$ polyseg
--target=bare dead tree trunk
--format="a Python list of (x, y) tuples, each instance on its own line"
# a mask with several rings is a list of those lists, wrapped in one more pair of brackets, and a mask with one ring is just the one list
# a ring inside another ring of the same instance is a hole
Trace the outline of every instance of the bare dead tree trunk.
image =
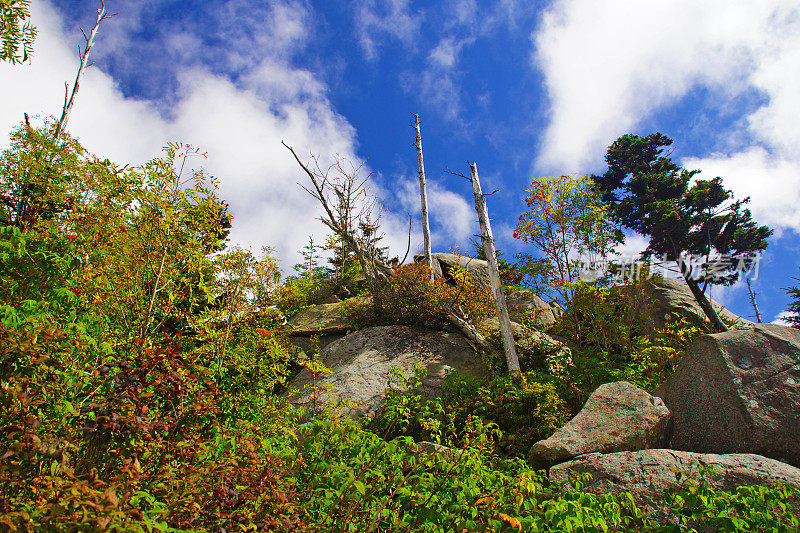
[(315, 173), (303, 162), (292, 148), (282, 141), (283, 145), (291, 152), (297, 162), (312, 182), (314, 190), (302, 187), (322, 204), (326, 216), (321, 217), (321, 221), (347, 244), (355, 253), (373, 295), (377, 293), (377, 282), (387, 280), (392, 269), (380, 259), (373, 250), (366, 249), (356, 237), (355, 228), (352, 223), (354, 218), (359, 218), (352, 213), (353, 207), (352, 203), (362, 192), (363, 182), (355, 185), (355, 191), (350, 183), (338, 189), (334, 185), (334, 191), (340, 204), (338, 208), (342, 208), (342, 203), (346, 204), (343, 213), (334, 214), (335, 209), (329, 202), (324, 189), (330, 182), (324, 173)]
[(762, 318), (756, 301), (755, 294), (752, 289), (749, 277), (745, 276), (745, 280), (748, 288), (749, 298), (753, 307), (757, 321), (758, 323), (762, 323)]
[(421, 210), (425, 261), (431, 271), (431, 280), (435, 279), (432, 267), (432, 254), (427, 201), (426, 180), (424, 166), (421, 136), (419, 114), (413, 113), (414, 120), (412, 124), (415, 130), (415, 146), (417, 151), (418, 165), (418, 173), (420, 185)]
[(469, 166), (475, 201), (475, 207), (478, 215), (483, 243), (489, 267), (490, 280), (493, 292), (509, 373), (516, 374), (521, 371), (511, 328), (510, 320), (503, 290), (499, 275), (499, 271), (496, 258), (496, 253), (485, 198), (482, 192), (476, 163), (472, 162)]
[(80, 63), (74, 84), (70, 95), (68, 83), (65, 83), (65, 93), (64, 104), (62, 110), (62, 114), (56, 126), (54, 135), (54, 139), (58, 138), (62, 131), (66, 129), (67, 123), (77, 95), (84, 70), (91, 65), (88, 61), (89, 54), (94, 44), (96, 35), (102, 21), (113, 16), (106, 14), (104, 0), (101, 0), (101, 6), (97, 11), (96, 21), (88, 37), (81, 29), (85, 40), (85, 46), (82, 53), (79, 45), (78, 50), (80, 57)]
[[(316, 173), (303, 163), (292, 148), (282, 141), (283, 145), (291, 152), (297, 162), (312, 182), (314, 190), (305, 189), (322, 204), (326, 216), (322, 217), (322, 222), (352, 248), (360, 263), (370, 285), (370, 290), (374, 296), (377, 291), (378, 282), (388, 279), (391, 268), (377, 257), (365, 249), (351, 231), (341, 224), (326, 196), (325, 187), (329, 184), (327, 176), (322, 172)], [(445, 318), (454, 326), (475, 346), (476, 350), (492, 354), (497, 353), (489, 342), (480, 334), (474, 326), (454, 312), (450, 312)], [(369, 269), (367, 264), (371, 257), (373, 268)], [(303, 333), (295, 331), (288, 334), (292, 335), (299, 335)], [(371, 280), (370, 276), (377, 276)]]

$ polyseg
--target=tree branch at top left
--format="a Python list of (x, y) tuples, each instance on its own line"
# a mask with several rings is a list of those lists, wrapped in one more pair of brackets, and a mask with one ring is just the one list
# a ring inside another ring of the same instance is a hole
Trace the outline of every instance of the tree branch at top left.
[(101, 23), (105, 20), (115, 15), (106, 13), (104, 0), (101, 0), (101, 4), (96, 13), (96, 21), (88, 37), (85, 32), (81, 29), (85, 41), (85, 45), (82, 52), (79, 44), (78, 51), (80, 58), (79, 66), (75, 81), (70, 94), (69, 85), (65, 82), (65, 92), (64, 103), (61, 116), (56, 126), (54, 134), (55, 140), (66, 129), (67, 123), (78, 93), (84, 70), (93, 64), (88, 62), (90, 52), (95, 43), (95, 39)]

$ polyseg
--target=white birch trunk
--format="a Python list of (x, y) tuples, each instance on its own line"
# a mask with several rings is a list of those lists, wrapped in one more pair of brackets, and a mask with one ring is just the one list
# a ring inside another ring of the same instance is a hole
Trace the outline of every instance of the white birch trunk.
[(419, 114), (413, 113), (414, 118), (413, 125), (415, 131), (415, 146), (417, 150), (418, 164), (418, 173), (420, 185), (421, 208), (423, 236), (424, 240), (424, 250), (425, 262), (431, 270), (431, 281), (434, 277), (432, 262), (432, 255), (427, 202), (426, 182), (423, 157)]
[(521, 371), (513, 337), (509, 315), (499, 274), (494, 243), (485, 198), (482, 192), (477, 169), (477, 165), (473, 161), (470, 165), (471, 179), (475, 201), (475, 206), (478, 216), (481, 230), (481, 234), (489, 268), (489, 274), (497, 312), (509, 373), (516, 374)]

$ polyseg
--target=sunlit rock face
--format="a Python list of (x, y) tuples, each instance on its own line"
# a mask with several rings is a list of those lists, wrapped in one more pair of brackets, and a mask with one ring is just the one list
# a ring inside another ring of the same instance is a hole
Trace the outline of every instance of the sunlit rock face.
[(673, 375), (655, 392), (673, 413), (674, 429), (671, 447), (680, 450), (720, 453), (755, 453), (800, 466), (800, 338), (800, 330), (769, 324), (758, 324), (749, 329), (701, 336), (694, 341)]
[(529, 454), (530, 460), (538, 466), (547, 467), (587, 453), (603, 453), (664, 447), (668, 439), (671, 417), (670, 412), (661, 399), (653, 396), (629, 382), (615, 382), (602, 385), (592, 394), (581, 411), (569, 422), (549, 438), (535, 443)]
[(459, 334), (406, 326), (379, 326), (359, 330), (329, 344), (320, 353), (320, 360), (331, 372), (314, 374), (304, 369), (290, 385), (299, 391), (287, 397), (292, 404), (304, 407), (308, 415), (318, 412), (327, 404), (335, 411), (353, 417), (374, 415), (382, 405), (389, 385), (399, 368), (408, 376), (413, 376), (415, 364), (426, 367), (427, 375), (421, 387), (432, 395), (437, 394), (447, 373), (453, 371), (469, 376), (487, 375), (488, 371), (467, 341)]

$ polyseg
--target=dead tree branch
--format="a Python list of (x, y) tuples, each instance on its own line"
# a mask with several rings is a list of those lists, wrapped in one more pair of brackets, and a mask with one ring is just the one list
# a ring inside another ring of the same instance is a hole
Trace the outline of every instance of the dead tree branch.
[[(291, 152), (297, 162), (312, 182), (313, 190), (300, 185), (310, 194), (322, 204), (325, 214), (319, 219), (350, 248), (356, 256), (373, 294), (377, 293), (377, 283), (387, 279), (391, 270), (381, 256), (381, 250), (375, 245), (382, 235), (375, 235), (380, 221), (380, 212), (373, 222), (373, 214), (376, 209), (376, 203), (369, 200), (365, 186), (370, 176), (359, 178), (359, 167), (348, 170), (342, 167), (341, 161), (323, 170), (320, 166), (318, 158), (313, 157), (315, 167), (313, 170), (301, 160), (293, 148), (282, 141), (283, 146)], [(328, 178), (331, 170), (336, 170), (339, 179)]]
[(97, 12), (95, 23), (88, 37), (85, 32), (81, 29), (85, 42), (83, 53), (78, 45), (78, 53), (80, 57), (80, 63), (74, 84), (70, 95), (68, 83), (65, 83), (65, 92), (64, 103), (61, 116), (56, 126), (54, 134), (54, 139), (58, 139), (62, 131), (66, 129), (67, 123), (78, 93), (84, 70), (93, 64), (88, 63), (89, 54), (95, 42), (95, 38), (101, 24), (104, 20), (114, 16), (106, 13), (104, 0), (101, 0), (101, 5)]

